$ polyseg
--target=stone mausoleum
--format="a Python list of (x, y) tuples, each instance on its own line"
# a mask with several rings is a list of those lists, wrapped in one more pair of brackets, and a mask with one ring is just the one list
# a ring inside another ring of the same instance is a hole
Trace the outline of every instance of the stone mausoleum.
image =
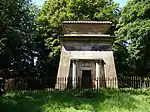
[(69, 87), (76, 88), (97, 88), (97, 86), (112, 87), (118, 87), (117, 83), (117, 79), (115, 66), (113, 53), (112, 49), (112, 45), (115, 38), (116, 37), (112, 34), (111, 29), (112, 22), (108, 21), (63, 21), (63, 25), (64, 35), (59, 37), (60, 41), (62, 47), (61, 52), (59, 67), (58, 71), (56, 84), (55, 88), (57, 89), (62, 88), (60, 89), (65, 89)]

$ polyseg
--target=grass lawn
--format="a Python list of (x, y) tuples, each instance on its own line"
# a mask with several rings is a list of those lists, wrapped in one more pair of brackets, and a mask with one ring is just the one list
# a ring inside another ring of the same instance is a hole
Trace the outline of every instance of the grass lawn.
[[(38, 91), (12, 91), (8, 92), (0, 98), (0, 112), (150, 112), (150, 90), (146, 89), (147, 90), (131, 90), (123, 89), (125, 90), (117, 89), (100, 89), (99, 94), (95, 94), (95, 92), (92, 92), (86, 91), (78, 93), (79, 92), (58, 92)], [(84, 97), (90, 95), (88, 94), (96, 96), (92, 98), (90, 98)]]

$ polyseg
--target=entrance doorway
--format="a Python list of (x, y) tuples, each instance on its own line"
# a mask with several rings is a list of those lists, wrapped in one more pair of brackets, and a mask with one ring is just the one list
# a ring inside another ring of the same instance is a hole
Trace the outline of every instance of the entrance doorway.
[(81, 87), (84, 88), (92, 88), (92, 83), (91, 70), (83, 70), (82, 73), (82, 83)]

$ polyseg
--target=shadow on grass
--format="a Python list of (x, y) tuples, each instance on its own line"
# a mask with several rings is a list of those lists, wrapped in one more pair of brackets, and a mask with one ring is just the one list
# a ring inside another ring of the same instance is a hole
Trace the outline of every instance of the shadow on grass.
[(80, 110), (87, 112), (90, 111), (96, 112), (104, 110), (107, 108), (107, 110), (112, 107), (122, 108), (131, 109), (136, 108), (139, 102), (139, 101), (133, 98), (132, 95), (132, 91), (128, 92), (114, 89), (100, 89), (99, 94), (95, 96), (97, 97), (91, 98), (85, 98), (84, 95), (86, 94), (82, 94), (80, 97), (74, 95), (78, 93), (67, 91), (69, 92), (58, 92), (38, 91), (14, 91), (6, 93), (4, 96), (0, 97), (0, 106), (1, 112), (63, 112), (68, 111), (70, 112)]

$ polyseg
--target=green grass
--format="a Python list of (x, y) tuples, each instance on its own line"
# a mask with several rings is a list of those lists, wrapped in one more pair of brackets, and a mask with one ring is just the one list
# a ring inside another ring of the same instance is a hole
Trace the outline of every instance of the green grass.
[[(150, 90), (147, 89), (143, 90), (130, 90), (124, 89), (126, 90), (112, 89), (100, 89), (99, 94), (95, 94), (93, 91), (92, 93), (88, 91), (80, 92), (58, 92), (38, 91), (14, 91), (8, 92), (0, 98), (0, 112), (150, 112)], [(96, 97), (88, 98), (84, 96), (91, 96), (93, 95)]]

